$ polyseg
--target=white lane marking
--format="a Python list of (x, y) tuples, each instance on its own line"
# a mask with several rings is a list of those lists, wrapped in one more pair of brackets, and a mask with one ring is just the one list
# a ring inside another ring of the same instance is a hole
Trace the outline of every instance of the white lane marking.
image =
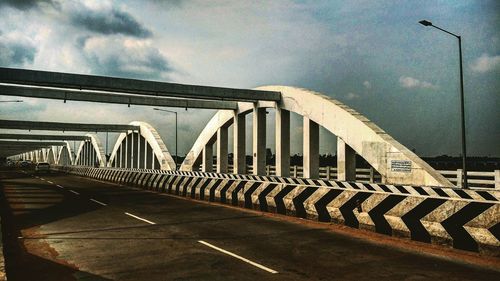
[(53, 182), (51, 181), (47, 181), (48, 183), (53, 184)]
[(150, 221), (146, 219), (144, 219), (134, 215), (127, 212), (125, 212), (125, 214), (132, 217), (137, 219), (148, 223), (153, 225), (157, 223)]
[(46, 180), (43, 178), (39, 178), (44, 181)]
[(71, 192), (77, 195), (81, 194), (73, 190), (68, 190)]
[(220, 248), (204, 241), (200, 240), (198, 242), (204, 245), (221, 252), (243, 261), (261, 269), (268, 272), (273, 274), (277, 274), (279, 272), (262, 265), (252, 261), (240, 256), (233, 253)]
[(65, 188), (64, 187), (60, 185), (55, 185), (61, 188)]
[(107, 206), (108, 205), (104, 203), (97, 200), (91, 198), (90, 200), (94, 202), (103, 206)]

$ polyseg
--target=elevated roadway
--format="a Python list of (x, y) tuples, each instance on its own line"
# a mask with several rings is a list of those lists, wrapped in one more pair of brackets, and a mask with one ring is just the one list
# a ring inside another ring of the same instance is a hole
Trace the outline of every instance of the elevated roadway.
[(498, 280), (500, 265), (498, 259), (487, 259), (460, 251), (435, 249), (430, 245), (394, 239), (384, 236), (290, 218), (285, 218), (179, 198), (168, 195), (105, 183), (59, 173), (35, 174), (31, 171), (0, 171), (1, 206), (7, 274), (9, 280), (239, 280), (458, 280)]

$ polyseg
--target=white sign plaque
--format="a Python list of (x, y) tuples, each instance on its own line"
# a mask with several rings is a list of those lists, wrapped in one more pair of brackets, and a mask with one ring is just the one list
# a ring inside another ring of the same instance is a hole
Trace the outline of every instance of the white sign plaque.
[(410, 173), (411, 171), (412, 165), (411, 161), (403, 160), (391, 160), (391, 171), (396, 172), (401, 172)]

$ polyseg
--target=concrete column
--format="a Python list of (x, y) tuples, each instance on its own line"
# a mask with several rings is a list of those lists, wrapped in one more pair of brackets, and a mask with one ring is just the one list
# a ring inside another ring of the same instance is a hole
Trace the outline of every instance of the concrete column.
[(126, 164), (126, 144), (125, 146), (123, 142), (121, 144), (121, 151), (120, 164), (120, 168), (125, 168)]
[(149, 146), (145, 138), (144, 139), (144, 143), (143, 147), (144, 151), (144, 168), (147, 169), (147, 164), (148, 146)]
[(145, 161), (146, 157), (145, 156), (147, 151), (145, 149), (146, 143), (145, 138), (141, 137), (139, 137), (139, 141), (138, 152), (139, 150), (138, 157), (138, 168), (145, 168), (146, 166)]
[(246, 136), (245, 125), (245, 115), (241, 114), (239, 116), (235, 110), (234, 114), (233, 131), (233, 174), (246, 174), (246, 144), (245, 140)]
[(463, 170), (461, 169), (457, 169), (457, 182), (456, 186), (461, 188), (462, 186), (463, 179), (462, 174), (463, 176)]
[(303, 119), (303, 178), (311, 178), (315, 179), (319, 178), (319, 125), (315, 122), (304, 116)]
[(152, 147), (148, 145), (146, 145), (146, 156), (145, 158), (146, 164), (145, 168), (148, 169), (152, 169), (154, 161), (153, 156), (154, 158)]
[(156, 159), (154, 158), (156, 158), (155, 155), (154, 151), (151, 147), (151, 162), (152, 160), (151, 164), (152, 162), (151, 167), (153, 169), (155, 169), (155, 165), (157, 161), (155, 162)]
[(137, 147), (135, 156), (136, 160), (136, 167), (138, 168), (142, 168), (140, 167), (141, 159), (141, 153), (142, 155), (141, 146), (141, 138), (140, 131), (137, 135), (137, 142), (136, 140)]
[(138, 144), (139, 146), (139, 134), (135, 133), (132, 134), (133, 138), (132, 155), (132, 166), (135, 168), (139, 168), (138, 163), (139, 158), (138, 160), (139, 149)]
[(131, 137), (130, 144), (131, 147), (130, 152), (130, 168), (135, 168), (135, 163), (136, 149), (135, 138), (135, 134), (133, 130), (130, 136)]
[(254, 103), (253, 112), (253, 175), (265, 175), (266, 155), (266, 108), (257, 108), (257, 103)]
[(204, 148), (203, 151), (203, 156), (202, 160), (203, 162), (202, 167), (203, 165), (202, 170), (204, 172), (212, 172), (213, 170), (213, 143), (209, 142)]
[(276, 142), (276, 175), (278, 176), (289, 177), (290, 173), (290, 112), (286, 110), (276, 107), (276, 122), (275, 127), (276, 129), (275, 133)]
[(131, 146), (130, 135), (127, 135), (126, 139), (126, 145), (125, 143), (126, 148), (125, 159), (125, 168), (131, 168)]
[(356, 155), (355, 151), (340, 138), (337, 138), (337, 179), (340, 181), (356, 181)]
[(228, 165), (228, 128), (226, 127), (220, 127), (217, 132), (217, 173), (227, 173)]

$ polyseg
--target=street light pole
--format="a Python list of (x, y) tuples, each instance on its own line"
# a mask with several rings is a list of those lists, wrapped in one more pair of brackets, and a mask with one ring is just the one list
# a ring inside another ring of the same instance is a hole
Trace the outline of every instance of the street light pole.
[(175, 114), (175, 133), (176, 131), (175, 138), (175, 148), (176, 150), (175, 155), (175, 159), (176, 171), (178, 168), (178, 125), (177, 112), (163, 109), (155, 108), (152, 109), (154, 110), (166, 112), (173, 113)]
[(455, 37), (458, 39), (459, 49), (459, 57), (460, 79), (460, 90), (461, 112), (461, 128), (462, 150), (462, 187), (467, 189), (468, 187), (467, 173), (466, 160), (466, 137), (465, 120), (464, 97), (463, 77), (462, 54), (461, 36), (455, 34), (432, 24), (433, 23), (426, 20), (422, 20), (418, 22), (425, 26), (430, 26), (442, 31)]

